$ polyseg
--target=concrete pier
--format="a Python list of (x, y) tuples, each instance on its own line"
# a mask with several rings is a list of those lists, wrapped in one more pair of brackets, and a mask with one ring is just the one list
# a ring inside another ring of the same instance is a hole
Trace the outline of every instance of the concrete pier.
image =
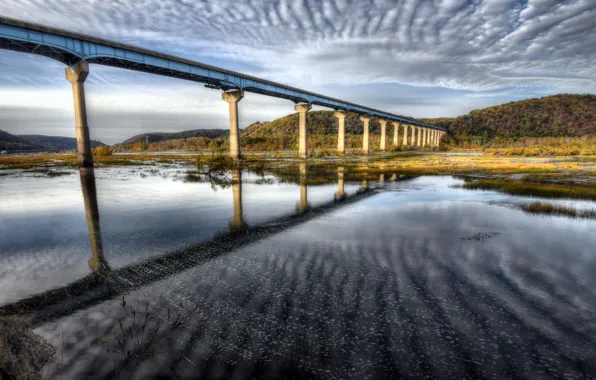
[(411, 141), (410, 145), (412, 146), (416, 146), (416, 142), (415, 137), (416, 137), (415, 132), (415, 127), (412, 125), (410, 125), (411, 131)]
[(423, 145), (424, 147), (428, 146), (428, 130), (427, 128), (423, 128)]
[(399, 128), (400, 124), (395, 122), (392, 123), (394, 129), (393, 144), (394, 146), (398, 146), (399, 144)]
[(362, 116), (361, 115), (360, 119), (363, 123), (363, 146), (362, 151), (363, 149), (363, 154), (369, 154), (369, 124), (370, 118)]
[(248, 227), (243, 219), (242, 192), (242, 171), (239, 169), (232, 169), (232, 182), (233, 206), (233, 217), (229, 221), (229, 228), (231, 232), (244, 230)]
[(104, 273), (110, 270), (103, 253), (103, 247), (101, 233), (95, 176), (93, 167), (81, 167), (79, 170), (80, 174), (80, 178), (85, 208), (85, 212), (90, 241), (91, 253), (91, 257), (88, 261), (89, 269), (94, 273)]
[(299, 115), (299, 156), (304, 159), (307, 158), (308, 152), (308, 147), (306, 127), (306, 114), (312, 107), (312, 105), (307, 103), (308, 104), (297, 104), (295, 107), (295, 111), (297, 111)]
[(406, 124), (403, 125), (404, 130), (403, 143), (404, 146), (407, 146), (408, 144), (408, 125)]
[(345, 122), (346, 112), (342, 111), (337, 111), (333, 114), (338, 120), (338, 149), (337, 149), (339, 153), (345, 153)]
[(380, 151), (386, 151), (386, 129), (387, 121), (385, 120), (379, 120), (379, 123), (381, 127), (380, 149)]
[(344, 189), (344, 167), (339, 167), (337, 168), (338, 176), (338, 189), (336, 193), (334, 194), (334, 198), (336, 201), (340, 201), (345, 199), (346, 197)]
[(417, 146), (420, 147), (421, 147), (421, 141), (422, 129), (418, 127), (416, 128), (417, 130)]
[(300, 176), (299, 184), (300, 188), (300, 200), (296, 207), (297, 212), (303, 212), (307, 211), (310, 207), (308, 203), (307, 184), (307, 166), (305, 162), (301, 162), (299, 166)]
[(221, 98), (229, 104), (229, 113), (230, 133), (229, 137), (230, 145), (230, 157), (236, 160), (241, 158), (240, 143), (239, 135), (238, 116), (238, 102), (244, 97), (244, 91), (234, 90), (233, 91), (223, 92)]
[(87, 120), (84, 84), (89, 72), (89, 68), (88, 63), (84, 61), (80, 61), (71, 67), (67, 67), (65, 70), (66, 79), (71, 83), (74, 103), (75, 123), (75, 129), (76, 133), (78, 161), (79, 167), (93, 167), (93, 163), (89, 130)]

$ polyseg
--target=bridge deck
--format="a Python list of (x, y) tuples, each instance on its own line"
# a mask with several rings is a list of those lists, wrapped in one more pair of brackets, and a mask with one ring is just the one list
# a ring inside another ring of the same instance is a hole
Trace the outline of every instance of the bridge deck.
[(83, 60), (87, 62), (139, 71), (204, 83), (224, 90), (237, 89), (290, 100), (296, 103), (304, 102), (323, 106), (338, 110), (344, 110), (381, 118), (444, 131), (444, 128), (434, 126), (409, 118), (318, 94), (282, 84), (224, 69), (198, 62), (142, 48), (46, 26), (8, 18), (0, 16), (0, 49), (4, 49), (41, 55), (55, 59), (67, 65), (72, 65)]

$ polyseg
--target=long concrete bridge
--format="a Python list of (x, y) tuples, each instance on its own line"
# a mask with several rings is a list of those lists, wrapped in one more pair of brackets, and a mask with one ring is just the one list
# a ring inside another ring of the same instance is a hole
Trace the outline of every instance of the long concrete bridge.
[[(223, 90), (222, 99), (229, 103), (230, 131), (230, 156), (239, 160), (241, 153), (238, 120), (238, 102), (249, 92), (288, 99), (295, 103), (295, 109), (299, 115), (299, 152), (301, 159), (308, 156), (306, 114), (314, 104), (334, 109), (338, 122), (338, 152), (345, 153), (345, 135), (344, 120), (347, 112), (358, 113), (363, 124), (363, 154), (369, 154), (369, 121), (373, 118), (378, 119), (381, 127), (380, 151), (387, 150), (387, 124), (391, 123), (393, 127), (393, 143), (421, 147), (437, 147), (442, 136), (446, 133), (445, 129), (391, 113), (344, 101), (255, 77), (246, 75), (194, 61), (133, 46), (68, 31), (0, 16), (0, 49), (36, 54), (55, 59), (66, 65), (66, 79), (72, 84), (79, 166), (84, 167), (93, 166), (86, 110), (84, 83), (89, 73), (89, 63), (111, 66), (203, 83), (208, 87)], [(399, 133), (401, 128), (403, 137)]]

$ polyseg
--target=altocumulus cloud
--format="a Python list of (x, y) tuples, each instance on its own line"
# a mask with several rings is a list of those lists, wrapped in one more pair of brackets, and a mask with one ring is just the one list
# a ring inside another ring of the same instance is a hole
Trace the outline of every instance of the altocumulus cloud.
[[(378, 107), (387, 105), (395, 112), (417, 116), (451, 115), (468, 111), (472, 108), (530, 96), (561, 92), (593, 92), (596, 87), (596, 28), (596, 2), (592, 0), (400, 0), (213, 0), (209, 1), (173, 0), (87, 1), (72, 0), (5, 0), (0, 5), (0, 14), (73, 30), (167, 52)], [(39, 83), (66, 89), (60, 74), (47, 74), (37, 58), (15, 58), (14, 53), (0, 53), (0, 62), (6, 69), (0, 76), (0, 87)], [(93, 82), (102, 85), (135, 83), (143, 85), (180, 86), (169, 81), (123, 71), (98, 68), (93, 71)], [(437, 102), (411, 106), (412, 101), (403, 101), (405, 93), (423, 99), (435, 96)], [(258, 100), (284, 114), (291, 108), (279, 102)], [(225, 112), (218, 112), (214, 119), (225, 126)], [(377, 86), (381, 86), (388, 97), (374, 96)], [(23, 65), (35, 68), (23, 72)]]

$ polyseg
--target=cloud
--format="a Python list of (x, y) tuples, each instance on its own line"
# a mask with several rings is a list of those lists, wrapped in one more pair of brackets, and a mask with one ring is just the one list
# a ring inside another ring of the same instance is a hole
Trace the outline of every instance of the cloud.
[[(427, 116), (442, 110), (444, 116), (453, 115), (453, 107), (441, 107), (425, 99), (434, 97), (437, 103), (445, 103), (440, 88), (461, 91), (460, 109), (466, 112), (476, 103), (469, 103), (469, 93), (509, 93), (510, 98), (518, 98), (521, 90), (527, 94), (559, 92), (563, 89), (573, 92), (593, 92), (596, 88), (596, 29), (592, 27), (596, 14), (596, 3), (591, 0), (560, 1), (552, 0), (456, 0), (440, 1), (396, 0), (209, 0), (201, 1), (175, 0), (95, 1), (65, 0), (10, 0), (0, 3), (0, 14), (104, 37), (178, 55), (349, 100), (379, 108), (378, 99), (366, 98), (359, 92), (362, 87), (378, 85), (387, 90), (385, 95), (392, 111), (408, 115), (408, 101), (416, 101), (417, 116)], [(1, 52), (0, 86), (24, 85), (38, 83), (66, 89), (59, 63), (40, 64), (39, 58), (24, 58), (24, 54)], [(140, 84), (175, 90), (179, 85), (168, 79), (121, 70), (94, 66), (91, 83), (135, 86)], [(411, 98), (393, 92), (404, 89), (404, 85), (424, 89), (424, 95)], [(290, 107), (280, 104), (273, 113)], [(158, 95), (147, 104), (157, 104)], [(173, 101), (163, 103), (175, 108)], [(334, 93), (339, 87), (344, 92)]]

